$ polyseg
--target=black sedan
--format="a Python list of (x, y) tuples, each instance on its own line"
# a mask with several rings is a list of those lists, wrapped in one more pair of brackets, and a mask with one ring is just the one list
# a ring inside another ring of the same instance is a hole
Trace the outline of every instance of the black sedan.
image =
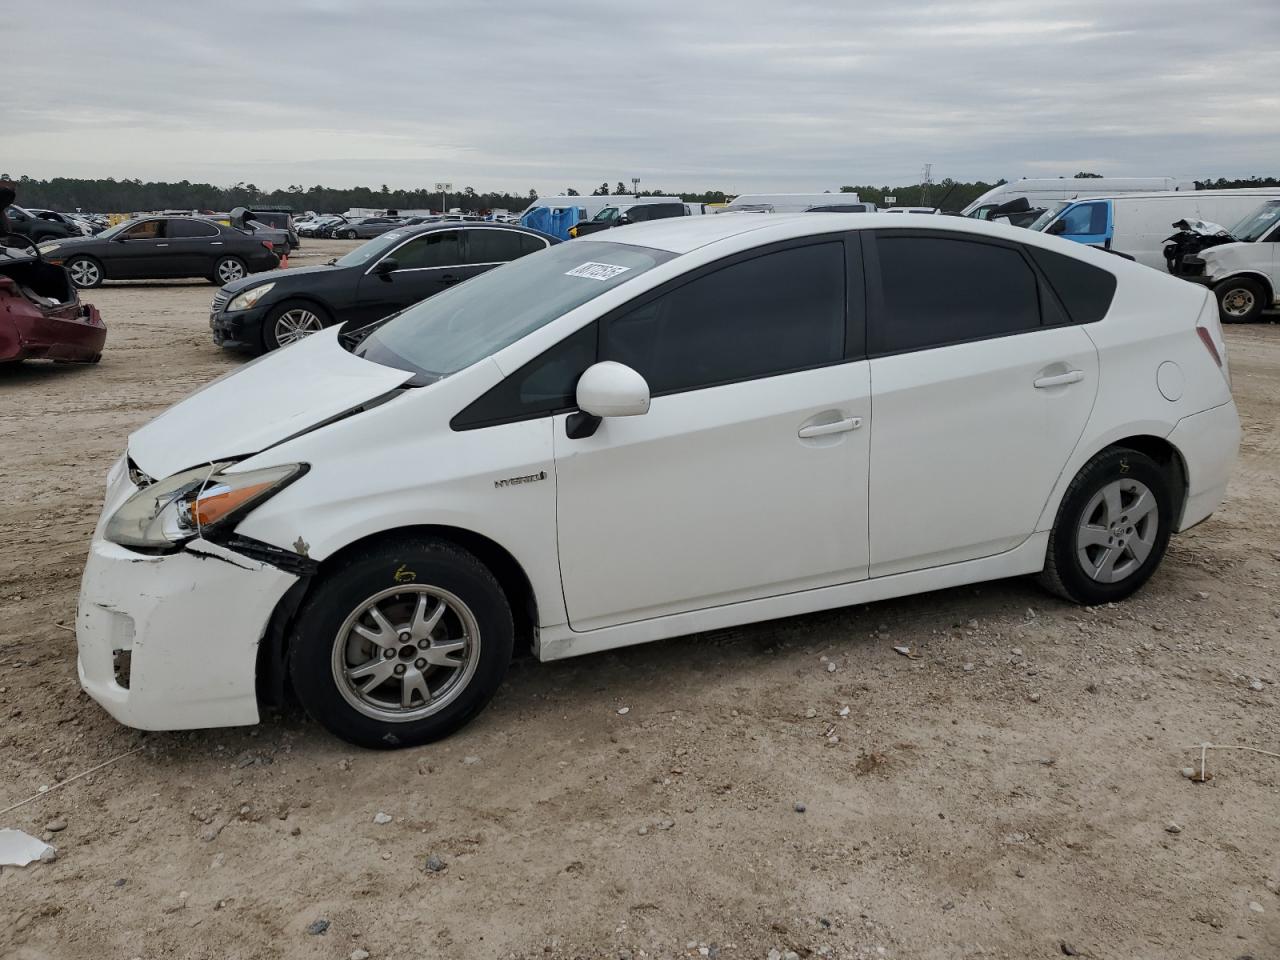
[(203, 277), (218, 285), (239, 279), (249, 274), (274, 269), (279, 261), (270, 243), (254, 237), (252, 233), (201, 217), (142, 217), (124, 222), (93, 237), (57, 240), (40, 246), (46, 260), (66, 267), (75, 286), (82, 289), (99, 286), (104, 280)]
[(558, 243), (559, 239), (521, 226), (483, 223), (436, 223), (393, 230), (371, 240), (328, 265), (288, 269), (266, 277), (248, 277), (225, 284), (212, 301), (210, 322), (215, 342), (222, 346), (265, 351), (290, 344), (335, 323), (375, 321), (491, 268)]

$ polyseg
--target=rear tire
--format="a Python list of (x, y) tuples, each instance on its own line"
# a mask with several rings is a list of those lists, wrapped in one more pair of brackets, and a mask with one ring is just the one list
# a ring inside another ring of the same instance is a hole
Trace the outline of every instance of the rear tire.
[(339, 738), (363, 747), (385, 749), (418, 745), (438, 740), (461, 728), (480, 712), (499, 688), (512, 655), (514, 628), (507, 597), (491, 572), (474, 555), (449, 542), (433, 538), (417, 537), (361, 549), (346, 558), (313, 587), (299, 614), (289, 650), (289, 673), (297, 696), (310, 716)]
[(248, 275), (248, 270), (243, 260), (234, 256), (223, 256), (216, 261), (212, 278), (212, 282), (221, 286), (242, 278)]
[(1228, 279), (1220, 284), (1215, 291), (1218, 301), (1220, 316), (1223, 323), (1247, 323), (1257, 321), (1264, 307), (1266, 299), (1265, 289), (1259, 281), (1245, 277)]
[(296, 342), (329, 326), (332, 322), (329, 314), (316, 304), (301, 300), (290, 300), (280, 304), (270, 312), (263, 322), (262, 333), (263, 351), (271, 351)]
[(73, 285), (78, 289), (89, 289), (98, 287), (102, 284), (104, 277), (104, 271), (100, 262), (93, 257), (85, 256), (73, 256), (63, 264)]
[(1051, 592), (1079, 604), (1092, 605), (1121, 600), (1135, 592), (1151, 577), (1166, 552), (1174, 521), (1174, 498), (1167, 472), (1144, 453), (1125, 448), (1111, 448), (1094, 457), (1072, 481), (1063, 499), (1048, 544), (1045, 567), (1040, 576), (1041, 585)]

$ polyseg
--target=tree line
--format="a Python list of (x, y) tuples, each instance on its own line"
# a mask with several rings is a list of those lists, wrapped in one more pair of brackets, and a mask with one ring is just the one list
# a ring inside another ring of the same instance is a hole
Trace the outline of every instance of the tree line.
[[(228, 211), (236, 207), (284, 207), (296, 211), (342, 212), (350, 208), (401, 209), (440, 209), (442, 194), (426, 187), (411, 190), (363, 187), (343, 188), (295, 185), (268, 191), (243, 181), (229, 187), (189, 182), (146, 182), (139, 180), (12, 177), (5, 172), (0, 180), (14, 182), (20, 206), (70, 211), (125, 213), (168, 209), (211, 211)], [(856, 192), (860, 198), (886, 207), (885, 197), (893, 196), (896, 206), (935, 206), (949, 211), (958, 210), (1004, 180), (961, 182), (947, 178), (937, 183), (896, 186), (845, 185), (838, 192)], [(522, 210), (538, 193), (479, 192), (470, 186), (444, 196), (444, 206), (474, 212), (496, 209)], [(1280, 186), (1280, 177), (1256, 177), (1244, 178), (1206, 178), (1198, 182), (1205, 190)], [(679, 196), (687, 202), (724, 203), (736, 195), (719, 190), (669, 193), (659, 188), (639, 191), (642, 196)], [(608, 180), (589, 191), (594, 196), (611, 195)], [(625, 195), (632, 191), (619, 179), (612, 194)], [(1097, 178), (1101, 174), (1079, 172), (1075, 179)], [(564, 195), (581, 195), (578, 189), (566, 186)]]

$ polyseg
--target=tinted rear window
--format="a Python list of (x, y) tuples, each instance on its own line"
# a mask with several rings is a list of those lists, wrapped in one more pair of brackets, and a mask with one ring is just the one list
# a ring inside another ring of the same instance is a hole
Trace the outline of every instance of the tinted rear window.
[(1107, 271), (1069, 256), (1029, 246), (1028, 251), (1047, 279), (1075, 323), (1092, 323), (1103, 319), (1109, 309), (1115, 293), (1117, 282), (1115, 276)]

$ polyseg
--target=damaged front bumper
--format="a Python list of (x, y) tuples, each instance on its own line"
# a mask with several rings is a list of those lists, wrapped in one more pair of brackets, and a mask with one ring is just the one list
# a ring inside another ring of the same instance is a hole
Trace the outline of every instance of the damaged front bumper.
[(254, 724), (259, 718), (255, 684), (257, 649), (277, 604), (299, 576), (205, 540), (193, 540), (174, 554), (143, 554), (104, 540), (101, 529), (107, 515), (137, 488), (120, 476), (109, 490), (104, 519), (94, 537), (84, 572), (76, 622), (79, 679), (84, 689), (120, 723), (144, 730), (171, 730)]

